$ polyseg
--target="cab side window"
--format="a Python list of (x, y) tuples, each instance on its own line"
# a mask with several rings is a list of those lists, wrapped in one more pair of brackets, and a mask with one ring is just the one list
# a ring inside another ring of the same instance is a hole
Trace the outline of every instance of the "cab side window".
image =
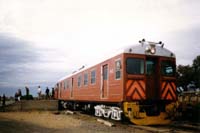
[(121, 60), (117, 60), (116, 62), (115, 60), (115, 79), (120, 79), (121, 77)]

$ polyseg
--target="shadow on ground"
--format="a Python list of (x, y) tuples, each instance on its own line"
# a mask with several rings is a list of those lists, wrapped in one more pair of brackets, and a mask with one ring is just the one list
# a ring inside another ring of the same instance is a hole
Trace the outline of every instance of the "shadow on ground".
[(12, 120), (4, 118), (0, 118), (0, 133), (29, 133), (27, 132), (36, 133), (64, 133), (64, 132), (66, 133), (71, 132), (69, 133), (73, 132), (72, 130), (68, 129), (64, 128), (66, 129), (57, 129), (47, 128), (32, 124), (33, 123), (27, 123), (19, 121)]

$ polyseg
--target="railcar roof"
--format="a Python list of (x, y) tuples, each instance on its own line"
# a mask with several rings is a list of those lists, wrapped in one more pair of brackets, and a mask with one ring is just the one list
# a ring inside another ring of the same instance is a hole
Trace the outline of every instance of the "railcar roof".
[(134, 45), (131, 45), (116, 51), (113, 51), (113, 53), (108, 53), (110, 54), (106, 56), (99, 61), (97, 61), (91, 65), (90, 65), (86, 67), (85, 66), (81, 69), (80, 69), (73, 73), (61, 78), (57, 81), (59, 82), (78, 73), (83, 71), (91, 67), (108, 59), (120, 54), (124, 53), (141, 54), (145, 55), (160, 56), (175, 58), (175, 54), (169, 50), (164, 47), (158, 46), (160, 45), (155, 45), (156, 51), (156, 52), (157, 53), (153, 54), (146, 52), (146, 48), (150, 45), (146, 44), (138, 44)]
[(145, 44), (143, 45), (139, 44), (141, 45), (134, 45), (126, 47), (123, 51), (123, 53), (127, 53), (142, 54), (149, 55), (158, 56), (173, 57), (175, 58), (175, 54), (169, 50), (164, 47), (160, 47), (162, 46), (155, 45), (156, 51), (156, 53), (154, 54), (148, 53), (147, 54), (146, 49), (149, 45)]

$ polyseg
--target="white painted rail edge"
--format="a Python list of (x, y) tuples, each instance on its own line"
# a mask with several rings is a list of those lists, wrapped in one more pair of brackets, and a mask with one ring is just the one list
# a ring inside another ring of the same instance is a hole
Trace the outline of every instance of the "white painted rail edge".
[(114, 125), (114, 124), (108, 121), (101, 119), (97, 119), (97, 121), (111, 127), (116, 125)]
[(75, 113), (69, 110), (65, 111), (65, 114), (73, 114), (71, 115), (75, 114)]

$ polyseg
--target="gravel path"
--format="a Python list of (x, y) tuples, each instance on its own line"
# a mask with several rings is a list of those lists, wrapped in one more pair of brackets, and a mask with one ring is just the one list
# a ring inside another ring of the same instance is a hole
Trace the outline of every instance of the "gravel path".
[(124, 125), (125, 126), (120, 126), (116, 125), (115, 127), (110, 127), (105, 125), (98, 122), (97, 121), (95, 117), (93, 117), (86, 115), (74, 115), (56, 114), (53, 112), (42, 112), (35, 111), (31, 112), (1, 112), (0, 115), (0, 133), (25, 133), (29, 132), (38, 133), (68, 133), (104, 133), (108, 132), (123, 133), (147, 133), (147, 131), (138, 129)]

